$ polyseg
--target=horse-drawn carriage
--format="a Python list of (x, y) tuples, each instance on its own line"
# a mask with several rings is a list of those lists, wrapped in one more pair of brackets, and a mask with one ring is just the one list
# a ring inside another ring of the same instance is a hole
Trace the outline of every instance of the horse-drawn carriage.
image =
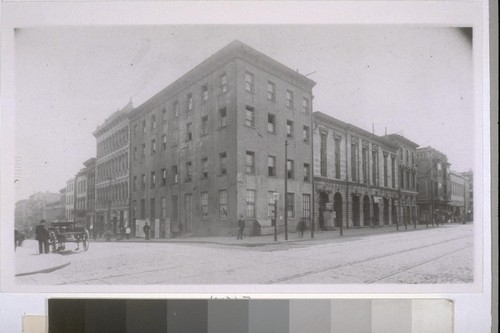
[(89, 246), (89, 233), (87, 229), (83, 226), (76, 222), (51, 222), (48, 227), (49, 238), (49, 242), (50, 248), (53, 252), (65, 250), (67, 242), (73, 242), (77, 244), (76, 250), (80, 250), (80, 244), (82, 244), (84, 251), (87, 251)]

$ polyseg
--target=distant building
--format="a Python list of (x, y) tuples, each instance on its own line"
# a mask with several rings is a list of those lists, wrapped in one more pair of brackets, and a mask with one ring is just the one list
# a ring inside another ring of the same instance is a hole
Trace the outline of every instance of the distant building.
[(87, 216), (87, 177), (85, 169), (81, 169), (75, 177), (75, 209), (74, 213), (75, 221), (81, 224), (86, 225)]
[(62, 212), (60, 221), (65, 221), (66, 219), (66, 187), (63, 187), (63, 188), (59, 190), (60, 196), (60, 205), (62, 208)]
[(470, 171), (464, 172), (462, 174), (466, 179), (466, 190), (465, 188), (466, 194), (465, 209), (466, 215), (465, 217), (467, 222), (472, 221), (473, 221), (474, 207), (474, 197), (473, 193), (474, 189), (474, 179), (473, 172), (471, 169)]
[(95, 217), (95, 190), (96, 158), (91, 158), (84, 162), (85, 167), (86, 183), (87, 184), (86, 189), (86, 217), (87, 227), (89, 230), (94, 227)]
[(45, 219), (49, 221), (57, 219), (61, 212), (60, 208), (60, 193), (42, 192), (36, 192), (27, 199), (16, 202), (15, 213), (15, 227), (29, 232), (32, 231), (33, 227), (41, 221), (39, 220)]
[(99, 125), (93, 133), (96, 139), (97, 144), (95, 166), (95, 227), (98, 233), (109, 230), (115, 233), (125, 226), (129, 224), (129, 125), (128, 113), (133, 109), (132, 100), (124, 108), (117, 111), (107, 118), (103, 124)]
[(449, 209), (450, 195), (449, 187), (450, 181), (450, 165), (445, 154), (431, 147), (424, 147), (416, 150), (417, 170), (417, 179), (418, 189), (417, 202), (419, 214), (419, 219), (423, 222), (431, 222), (437, 219), (440, 222), (444, 221), (446, 215)]
[[(181, 233), (191, 235), (226, 235), (236, 233), (238, 216), (243, 215), (246, 221), (245, 234), (269, 232), (274, 214), (274, 193), (280, 193), (278, 208), (279, 226), (282, 230), (286, 214), (289, 230), (295, 230), (296, 223), (304, 216), (310, 217), (312, 192), (310, 132), (313, 81), (239, 41), (234, 41), (207, 59), (130, 113), (131, 139), (131, 210), (136, 234), (142, 235), (141, 226), (147, 221), (151, 223), (154, 237), (167, 237)], [(287, 207), (285, 207), (285, 177), (287, 177)], [(285, 160), (285, 142), (288, 142), (288, 155)]]
[(399, 146), (397, 155), (399, 163), (398, 174), (400, 194), (399, 193), (400, 200), (399, 205), (401, 212), (402, 221), (405, 225), (417, 223), (417, 197), (418, 193), (417, 188), (417, 172), (416, 151), (418, 144), (398, 134), (391, 134), (387, 136), (388, 140)]
[(455, 171), (450, 171), (450, 199), (449, 204), (450, 208), (449, 211), (451, 214), (450, 216), (453, 221), (461, 221), (465, 217), (466, 211), (467, 198), (468, 180), (463, 174)]
[(66, 220), (69, 221), (75, 221), (75, 215), (74, 217), (75, 207), (75, 193), (76, 189), (75, 184), (75, 178), (70, 178), (66, 183), (66, 189), (65, 196), (66, 200), (65, 207)]
[(397, 208), (399, 199), (399, 183), (398, 178), (399, 160), (397, 154), (399, 146), (381, 137), (322, 113), (316, 111), (313, 115), (314, 139), (314, 174), (315, 214), (316, 222), (320, 229), (343, 226), (348, 227), (387, 225), (395, 224), (399, 219)]

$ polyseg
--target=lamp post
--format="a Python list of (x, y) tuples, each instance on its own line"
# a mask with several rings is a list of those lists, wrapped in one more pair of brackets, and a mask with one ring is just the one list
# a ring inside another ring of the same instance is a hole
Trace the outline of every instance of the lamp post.
[(288, 141), (289, 140), (285, 139), (285, 174), (284, 195), (284, 207), (285, 205), (284, 214), (284, 220), (285, 236), (285, 240), (288, 240), (288, 218), (288, 194), (287, 190), (288, 186), (288, 164), (287, 153)]
[(112, 177), (106, 177), (106, 181), (107, 179), (109, 181), (108, 188), (108, 212), (107, 217), (108, 215), (107, 226), (108, 231), (111, 227), (111, 213), (112, 195), (111, 185), (114, 178)]

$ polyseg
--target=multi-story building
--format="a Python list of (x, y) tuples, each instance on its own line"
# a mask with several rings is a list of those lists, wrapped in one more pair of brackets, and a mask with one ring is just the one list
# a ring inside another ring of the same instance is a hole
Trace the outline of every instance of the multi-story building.
[(375, 135), (353, 125), (346, 123), (320, 112), (313, 112), (314, 142), (314, 165), (315, 221), (321, 230), (336, 226), (352, 227), (395, 224), (398, 220), (397, 205), (399, 199), (399, 187), (398, 176), (399, 160), (397, 156), (398, 146), (384, 138)]
[(85, 225), (87, 217), (86, 218), (87, 198), (87, 179), (85, 169), (81, 169), (75, 177), (75, 205), (74, 220), (79, 223)]
[(66, 218), (66, 187), (63, 187), (63, 188), (59, 190), (60, 198), (60, 205), (62, 210), (61, 214), (61, 218), (60, 221), (64, 221)]
[(436, 221), (443, 222), (448, 211), (450, 198), (449, 190), (450, 176), (450, 165), (445, 154), (429, 146), (429, 147), (420, 148), (416, 150), (417, 172), (417, 188), (418, 190), (417, 201), (419, 221), (427, 223)]
[(75, 215), (74, 217), (75, 207), (75, 194), (76, 189), (75, 184), (75, 178), (70, 178), (66, 183), (66, 191), (65, 200), (66, 198), (65, 206), (65, 210), (66, 220), (69, 221), (75, 221)]
[(86, 225), (89, 230), (94, 228), (95, 214), (95, 184), (96, 162), (96, 158), (91, 158), (83, 163), (85, 167), (86, 183)]
[[(310, 130), (313, 81), (238, 41), (234, 41), (210, 57), (130, 113), (131, 139), (131, 208), (136, 234), (141, 235), (141, 226), (147, 221), (151, 222), (154, 237), (168, 237), (172, 234), (224, 235), (236, 232), (238, 218), (241, 214), (246, 220), (246, 234), (269, 229), (274, 212), (274, 192), (281, 193), (278, 207), (281, 226), (286, 219), (288, 228), (294, 228), (299, 218), (311, 215), (311, 161)], [(284, 204), (285, 178), (287, 187), (286, 218)], [(287, 155), (285, 159), (285, 143), (287, 143)]]
[(461, 173), (451, 170), (450, 173), (450, 197), (449, 206), (450, 216), (453, 221), (462, 222), (463, 218), (465, 218), (466, 211), (467, 197), (468, 179)]
[(473, 175), (473, 171), (471, 170), (469, 171), (461, 173), (463, 174), (463, 175), (466, 179), (466, 190), (465, 188), (466, 193), (465, 210), (466, 214), (465, 217), (465, 221), (470, 222), (468, 221), (473, 221), (474, 205), (473, 184), (474, 186)]
[(398, 134), (390, 134), (386, 138), (398, 146), (398, 151), (397, 158), (399, 162), (398, 174), (399, 184), (399, 202), (401, 221), (404, 225), (412, 224), (416, 225), (417, 221), (417, 174), (416, 151), (418, 144)]
[(114, 233), (128, 225), (129, 221), (129, 125), (128, 113), (133, 109), (132, 100), (124, 108), (116, 111), (101, 125), (97, 127), (93, 134), (96, 138), (97, 144), (95, 166), (95, 227), (97, 232), (101, 233), (108, 230)]

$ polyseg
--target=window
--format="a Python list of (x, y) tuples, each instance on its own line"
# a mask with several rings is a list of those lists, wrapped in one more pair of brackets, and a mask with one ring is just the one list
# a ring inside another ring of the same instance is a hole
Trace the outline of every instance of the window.
[(141, 189), (145, 189), (146, 187), (146, 176), (147, 175), (143, 174), (141, 176)]
[(178, 218), (178, 197), (177, 195), (173, 195), (172, 198), (172, 218), (173, 220), (177, 220)]
[(307, 143), (310, 141), (310, 136), (309, 127), (307, 126), (303, 126), (303, 141)]
[(287, 216), (289, 217), (293, 217), (295, 216), (294, 203), (294, 193), (287, 193)]
[(167, 170), (168, 169), (164, 168), (162, 170), (162, 186), (165, 186), (167, 183)]
[(276, 157), (274, 156), (268, 156), (268, 176), (275, 177), (276, 175)]
[(219, 128), (221, 128), (226, 127), (227, 123), (227, 114), (226, 107), (222, 107), (224, 108), (219, 109)]
[(246, 154), (245, 166), (246, 166), (245, 172), (248, 174), (254, 174), (255, 172), (255, 154), (256, 153), (247, 151)]
[(395, 188), (395, 157), (393, 154), (391, 157), (391, 176), (392, 184), (392, 188)]
[(268, 114), (268, 132), (273, 134), (276, 133), (276, 116), (273, 114)]
[(302, 104), (302, 110), (304, 114), (310, 113), (309, 112), (309, 107), (310, 109), (309, 103), (309, 99), (305, 97), (303, 97)]
[(153, 139), (151, 141), (151, 154), (155, 154), (156, 150), (156, 141), (157, 140)]
[(208, 216), (209, 211), (208, 200), (208, 192), (202, 192), (201, 195), (201, 208), (202, 218), (207, 218)]
[(156, 116), (154, 113), (151, 117), (151, 130), (155, 130), (156, 128)]
[(151, 176), (150, 178), (151, 182), (150, 186), (151, 188), (155, 188), (156, 180), (156, 178), (155, 171), (153, 171), (151, 172)]
[(156, 218), (155, 200), (155, 199), (156, 198), (151, 198), (150, 201), (150, 219), (153, 220)]
[(306, 218), (310, 218), (311, 216), (311, 195), (309, 194), (303, 194), (302, 197), (302, 207), (303, 217)]
[(227, 91), (227, 77), (226, 73), (225, 73), (221, 75), (220, 79), (221, 87), (221, 91), (222, 93), (226, 93)]
[(193, 100), (192, 95), (193, 94), (189, 93), (186, 98), (186, 105), (187, 111), (191, 111), (193, 108)]
[(226, 152), (224, 152), (219, 154), (219, 163), (220, 173), (221, 175), (225, 175), (227, 171), (226, 161), (227, 162)]
[(291, 90), (287, 90), (286, 93), (286, 106), (289, 108), (293, 108), (294, 104), (294, 95), (292, 91)]
[(227, 217), (227, 190), (219, 190), (219, 217)]
[[(133, 136), (136, 137), (137, 135), (138, 128), (136, 123), (133, 127)], [(101, 148), (102, 150), (102, 147)]]
[(351, 144), (351, 177), (352, 181), (356, 181), (357, 179), (357, 154), (358, 150), (357, 148), (357, 144)]
[(206, 157), (204, 158), (203, 158), (201, 162), (202, 166), (202, 178), (207, 178), (208, 176), (208, 158)]
[(320, 135), (320, 172), (321, 176), (326, 177), (327, 175), (327, 133), (323, 132)]
[(289, 120), (287, 120), (286, 129), (287, 137), (293, 137), (293, 121)]
[(268, 217), (270, 217), (274, 218), (275, 216), (275, 208), (274, 191), (269, 191), (268, 194)]
[(249, 92), (254, 92), (254, 76), (253, 74), (249, 72), (245, 72), (245, 90)]
[(208, 100), (208, 84), (206, 84), (201, 87), (201, 97), (202, 101), (204, 101)]
[(304, 182), (309, 182), (310, 180), (310, 165), (308, 163), (304, 163), (304, 167), (303, 172), (304, 172), (303, 177)]
[(141, 199), (140, 206), (141, 206), (140, 217), (141, 219), (145, 219), (146, 210), (145, 199)]
[(186, 174), (185, 181), (188, 182), (192, 180), (192, 163), (193, 162), (189, 161), (185, 163), (186, 170)]
[(187, 123), (186, 126), (186, 142), (188, 142), (192, 140), (192, 123)]
[(161, 218), (164, 219), (166, 218), (166, 206), (167, 202), (166, 201), (166, 197), (161, 197)]
[(249, 218), (255, 218), (256, 216), (256, 209), (255, 196), (256, 191), (254, 190), (247, 189), (245, 198), (246, 200), (246, 217)]
[(141, 149), (141, 157), (143, 158), (145, 157), (146, 145), (147, 144), (143, 143)]
[(201, 118), (201, 135), (203, 136), (208, 134), (208, 116), (205, 116)]
[(267, 99), (271, 101), (275, 101), (276, 99), (276, 90), (275, 83), (268, 81), (267, 86)]
[(179, 115), (179, 108), (178, 103), (179, 105), (178, 101), (175, 101), (173, 104), (173, 111), (174, 117), (178, 117)]
[(146, 120), (144, 119), (142, 120), (142, 124), (143, 134), (147, 133), (146, 132)]
[(383, 172), (384, 176), (384, 186), (387, 187), (388, 185), (388, 154), (386, 153), (384, 153), (384, 159), (383, 164), (384, 162), (383, 168), (384, 168)]
[(174, 184), (177, 184), (178, 182), (178, 170), (177, 165), (173, 165), (175, 166), (172, 166), (172, 179)]
[(133, 180), (133, 190), (136, 191), (137, 189), (137, 177), (138, 176), (134, 175)]
[(249, 127), (254, 127), (255, 125), (255, 116), (254, 108), (250, 106), (247, 105), (246, 107), (245, 116), (245, 125)]
[(162, 120), (165, 124), (167, 121), (167, 112), (166, 108), (163, 108), (162, 113)]
[(136, 145), (134, 148), (133, 155), (133, 159), (136, 160), (137, 160), (138, 154), (138, 149)]
[(363, 182), (366, 184), (368, 184), (369, 178), (368, 180), (369, 175), (368, 156), (368, 149), (367, 147), (363, 147), (362, 150), (362, 166), (363, 178)]
[(340, 143), (341, 139), (340, 137), (336, 137), (335, 140), (335, 178), (340, 179), (341, 175), (340, 164)]
[(377, 182), (378, 177), (377, 173), (378, 169), (378, 152), (377, 150), (373, 150), (372, 153), (372, 174), (373, 184), (374, 186), (378, 185), (378, 180)]
[(167, 149), (167, 137), (165, 133), (163, 136), (162, 134), (162, 149), (165, 150)]
[(292, 160), (287, 160), (287, 178), (292, 179), (294, 178), (294, 161)]

